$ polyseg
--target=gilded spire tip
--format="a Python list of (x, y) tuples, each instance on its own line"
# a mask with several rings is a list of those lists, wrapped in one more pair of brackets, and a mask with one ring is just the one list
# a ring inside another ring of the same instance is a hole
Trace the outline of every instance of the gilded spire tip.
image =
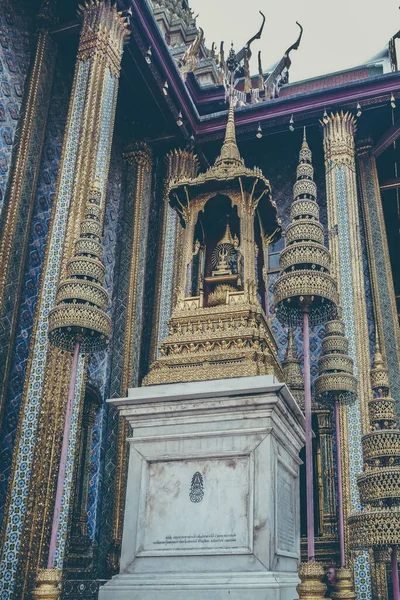
[(373, 369), (383, 369), (385, 368), (385, 364), (382, 353), (381, 348), (379, 334), (378, 330), (376, 327), (375, 336), (376, 339), (375, 344), (375, 352), (374, 356)]
[(215, 160), (215, 166), (225, 162), (230, 163), (234, 162), (242, 164), (242, 159), (237, 145), (236, 136), (234, 114), (234, 102), (233, 87), (230, 85), (229, 94), (229, 102), (228, 119), (226, 127), (225, 136), (219, 157)]

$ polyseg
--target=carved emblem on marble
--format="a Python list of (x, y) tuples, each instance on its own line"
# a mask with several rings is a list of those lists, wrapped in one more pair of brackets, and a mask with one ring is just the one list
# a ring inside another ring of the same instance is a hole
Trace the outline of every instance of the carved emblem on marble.
[(191, 482), (190, 490), (189, 495), (190, 500), (194, 503), (198, 503), (202, 501), (204, 496), (204, 482), (203, 477), (200, 472), (197, 471), (193, 476)]

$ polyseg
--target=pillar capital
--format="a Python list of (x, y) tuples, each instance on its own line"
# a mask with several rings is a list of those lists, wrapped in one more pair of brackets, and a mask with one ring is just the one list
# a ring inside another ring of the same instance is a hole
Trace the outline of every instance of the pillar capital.
[(341, 166), (346, 165), (354, 170), (354, 154), (355, 148), (354, 137), (356, 130), (356, 120), (352, 113), (340, 111), (326, 116), (324, 121), (321, 121), (324, 134), (324, 142), (325, 160), (326, 168), (329, 169), (335, 166)]
[(150, 147), (146, 142), (142, 141), (134, 141), (129, 144), (126, 148), (123, 154), (125, 160), (130, 166), (136, 165), (140, 167), (144, 167), (146, 171), (150, 171), (152, 164), (152, 151)]
[(118, 12), (116, 6), (108, 0), (86, 0), (82, 7), (80, 6), (79, 12), (83, 22), (78, 52), (78, 60), (85, 61), (91, 58), (98, 57), (108, 65), (113, 76), (117, 76), (120, 69), (120, 64), (124, 43), (129, 38), (128, 19), (120, 12)]
[(373, 140), (370, 138), (363, 138), (365, 139), (358, 140), (356, 144), (356, 149), (357, 157), (358, 157), (370, 154), (373, 146)]
[(167, 168), (167, 175), (166, 180), (179, 179), (183, 177), (192, 178), (197, 177), (199, 170), (199, 161), (197, 155), (190, 151), (179, 149), (174, 149), (167, 153), (165, 157), (165, 160)]

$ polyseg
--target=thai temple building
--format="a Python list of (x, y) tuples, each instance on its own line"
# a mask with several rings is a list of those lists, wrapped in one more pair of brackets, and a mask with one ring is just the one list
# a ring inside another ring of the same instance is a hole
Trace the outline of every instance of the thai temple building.
[[(252, 45), (265, 34), (269, 18), (261, 13), (259, 31), (244, 33), (242, 47), (209, 42), (187, 0), (0, 0), (0, 600), (266, 600), (315, 599), (399, 600), (400, 524), (400, 141), (400, 57), (396, 53), (399, 31), (375, 59), (347, 70), (292, 83), (289, 70), (308, 31), (298, 22), (298, 36), (269, 72)], [(332, 581), (325, 580), (328, 569), (335, 569)]]

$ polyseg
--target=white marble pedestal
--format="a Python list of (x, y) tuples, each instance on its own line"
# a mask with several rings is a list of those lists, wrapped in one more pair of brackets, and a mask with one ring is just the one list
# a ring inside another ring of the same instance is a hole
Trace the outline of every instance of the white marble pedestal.
[(120, 573), (100, 589), (99, 600), (292, 600), (296, 597), (297, 571), (300, 549), (299, 496), (299, 452), (304, 443), (304, 417), (288, 389), (272, 376), (253, 377), (153, 386), (129, 390), (128, 398), (112, 401), (133, 426), (133, 435), (130, 439), (130, 455)]

